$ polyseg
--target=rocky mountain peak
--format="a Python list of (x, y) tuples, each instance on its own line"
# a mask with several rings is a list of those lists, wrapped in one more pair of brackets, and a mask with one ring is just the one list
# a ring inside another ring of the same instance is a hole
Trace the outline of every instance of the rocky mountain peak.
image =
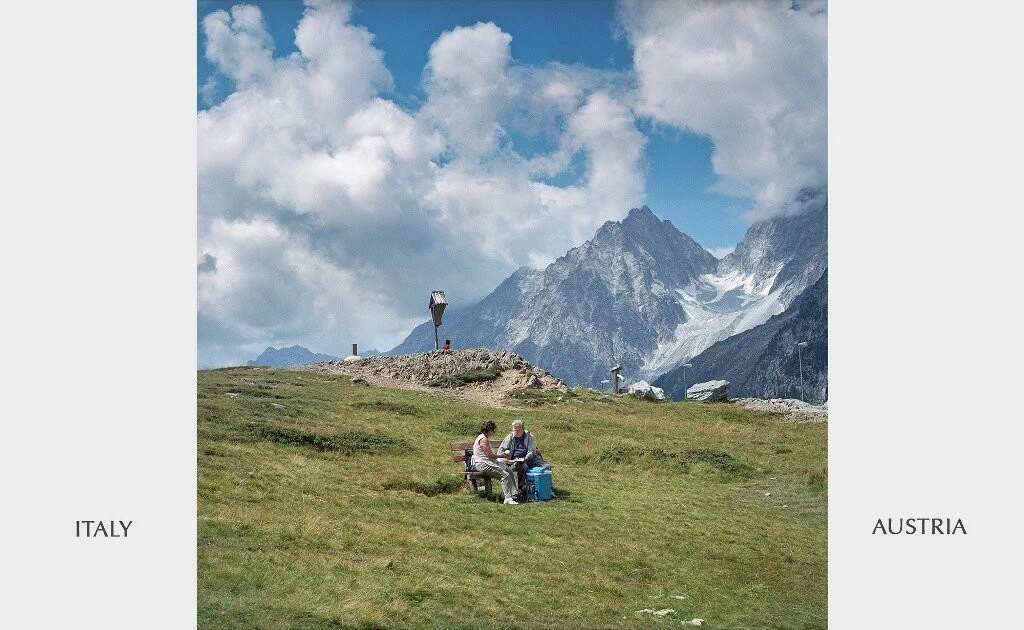
[(334, 360), (338, 357), (320, 353), (315, 353), (304, 347), (297, 345), (283, 348), (268, 347), (254, 360), (249, 361), (247, 365), (254, 366), (287, 367), (310, 364), (320, 361)]
[(646, 270), (647, 274), (640, 274), (651, 280), (656, 280), (668, 285), (684, 286), (701, 274), (713, 272), (718, 264), (717, 259), (691, 238), (677, 229), (670, 221), (660, 219), (645, 205), (640, 208), (633, 208), (621, 222), (606, 222), (598, 231), (592, 240), (569, 252), (568, 258), (577, 261), (587, 260), (592, 263), (613, 264), (625, 263), (630, 269), (630, 273)]
[(662, 221), (658, 219), (651, 209), (646, 204), (639, 208), (632, 208), (628, 213), (626, 217), (622, 222), (624, 227), (645, 226), (660, 227)]
[(721, 260), (718, 266), (718, 274), (734, 272), (750, 275), (753, 279), (754, 292), (760, 293), (769, 291), (801, 275), (800, 290), (812, 283), (820, 276), (826, 264), (827, 218), (827, 201), (823, 194), (813, 194), (806, 192), (799, 201), (800, 206), (795, 214), (785, 214), (757, 221), (750, 226), (743, 240), (739, 243), (734, 251)]
[[(625, 376), (654, 378), (718, 341), (759, 324), (785, 309), (793, 298), (818, 277), (825, 266), (825, 222), (809, 214), (800, 219), (772, 219), (752, 227), (734, 254), (720, 261), (667, 220), (660, 220), (647, 206), (631, 209), (624, 219), (603, 224), (592, 239), (571, 250), (542, 270), (524, 268), (516, 271), (483, 300), (447, 320), (441, 333), (457, 347), (478, 347), (509, 350), (546, 367), (569, 383), (601, 384), (611, 365), (621, 364)], [(417, 352), (433, 348), (433, 327), (426, 321), (389, 354)]]

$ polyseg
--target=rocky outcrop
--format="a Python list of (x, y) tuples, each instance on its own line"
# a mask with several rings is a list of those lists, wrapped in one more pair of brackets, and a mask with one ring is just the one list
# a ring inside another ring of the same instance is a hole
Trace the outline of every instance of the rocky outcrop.
[(686, 390), (686, 398), (689, 400), (695, 400), (707, 402), (728, 401), (729, 382), (724, 380), (713, 380), (695, 384)]
[(666, 400), (663, 388), (653, 387), (645, 381), (641, 380), (629, 386), (628, 391), (631, 395), (644, 400), (658, 401), (662, 401)]
[(361, 358), (358, 362), (329, 361), (317, 365), (324, 368), (343, 367), (347, 372), (396, 380), (422, 383), (473, 372), (500, 372), (513, 386), (536, 388), (564, 387), (562, 381), (542, 369), (532, 365), (518, 354), (506, 351), (493, 351), (481, 348), (463, 350), (430, 352), (392, 356), (381, 355)]
[(750, 409), (775, 414), (780, 414), (784, 420), (791, 422), (826, 422), (828, 417), (827, 402), (823, 405), (814, 405), (795, 399), (785, 399), (775, 398), (766, 400), (757, 398), (739, 398), (731, 401), (735, 404)]

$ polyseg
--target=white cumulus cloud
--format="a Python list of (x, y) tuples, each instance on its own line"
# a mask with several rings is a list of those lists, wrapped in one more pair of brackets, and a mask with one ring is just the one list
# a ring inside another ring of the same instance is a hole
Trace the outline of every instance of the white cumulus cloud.
[(688, 1), (626, 0), (620, 7), (619, 15), (634, 51), (634, 68), (638, 83), (637, 110), (653, 120), (708, 136), (714, 143), (713, 165), (723, 192), (756, 200), (753, 217), (784, 211), (803, 187), (822, 187), (826, 182), (826, 99), (827, 95), (826, 54), (827, 19), (825, 2), (795, 3), (788, 0), (692, 0)]
[[(396, 344), (426, 313), (424, 296), (437, 287), (463, 303), (483, 296), (519, 265), (549, 262), (591, 234), (604, 220), (621, 218), (630, 207), (643, 203), (644, 187), (640, 161), (646, 138), (636, 129), (621, 75), (576, 66), (520, 64), (514, 60), (512, 36), (493, 23), (466, 24), (443, 33), (431, 46), (423, 77), (426, 100), (418, 109), (405, 109), (386, 97), (393, 81), (370, 31), (351, 23), (351, 6), (346, 2), (309, 1), (294, 34), (298, 52), (276, 57), (259, 8), (243, 5), (203, 16), (206, 57), (232, 89), (223, 101), (199, 112), (199, 285), (200, 363), (209, 364), (241, 363), (272, 343), (299, 343), (321, 352), (343, 352), (349, 343), (384, 349)], [(532, 120), (543, 123), (526, 131), (544, 136), (554, 151), (539, 155), (521, 153), (512, 140)], [(572, 184), (554, 185), (550, 181), (576, 161), (585, 165)]]
[(626, 2), (619, 8), (623, 29), (634, 49), (634, 69), (622, 73), (563, 63), (527, 64), (516, 61), (513, 35), (489, 21), (451, 27), (431, 44), (423, 71), (424, 102), (405, 108), (390, 97), (393, 80), (371, 32), (353, 23), (348, 1), (309, 0), (294, 32), (297, 52), (278, 56), (259, 8), (242, 4), (202, 16), (204, 55), (216, 70), (203, 91), (208, 102), (226, 87), (228, 96), (198, 113), (199, 287), (200, 364), (242, 363), (269, 345), (301, 344), (320, 352), (344, 353), (349, 343), (388, 349), (426, 315), (425, 297), (430, 289), (444, 289), (456, 304), (481, 298), (519, 265), (544, 265), (590, 236), (604, 221), (617, 219), (646, 200), (642, 158), (647, 139), (637, 126), (637, 117), (707, 135), (714, 143), (713, 165), (723, 191), (756, 199), (755, 215), (783, 211), (801, 188), (825, 182), (825, 5), (772, 2)]

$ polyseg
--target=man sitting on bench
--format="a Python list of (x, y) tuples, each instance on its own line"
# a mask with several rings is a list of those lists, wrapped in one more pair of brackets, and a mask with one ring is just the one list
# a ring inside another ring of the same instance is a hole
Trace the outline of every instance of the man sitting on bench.
[(512, 424), (512, 432), (504, 438), (497, 451), (498, 456), (508, 458), (510, 467), (512, 467), (516, 478), (516, 484), (521, 492), (524, 488), (526, 473), (533, 467), (551, 467), (538, 453), (536, 440), (530, 432), (525, 430), (524, 421), (516, 419)]

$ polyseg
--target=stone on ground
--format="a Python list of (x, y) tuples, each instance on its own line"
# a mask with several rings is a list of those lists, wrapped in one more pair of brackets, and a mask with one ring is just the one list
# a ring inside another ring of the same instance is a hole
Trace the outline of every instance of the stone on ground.
[(686, 398), (689, 400), (695, 400), (707, 402), (725, 401), (728, 400), (728, 394), (729, 382), (724, 380), (713, 380), (695, 384), (686, 390)]
[(795, 399), (778, 399), (739, 398), (732, 401), (734, 404), (757, 411), (778, 414), (787, 421), (794, 422), (827, 422), (828, 412), (827, 403), (823, 405), (814, 405)]
[(665, 401), (664, 389), (652, 386), (645, 381), (641, 380), (629, 386), (628, 392), (640, 399), (656, 401)]

